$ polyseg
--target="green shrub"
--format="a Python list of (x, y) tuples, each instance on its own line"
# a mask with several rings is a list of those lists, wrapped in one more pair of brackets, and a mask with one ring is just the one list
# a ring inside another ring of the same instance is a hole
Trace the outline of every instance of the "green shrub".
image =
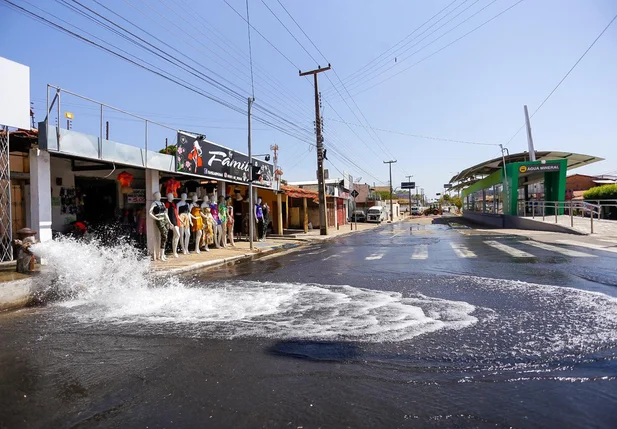
[(617, 184), (611, 184), (609, 185), (598, 186), (590, 189), (584, 192), (583, 198), (587, 200), (600, 199), (617, 199)]
[(171, 155), (176, 155), (177, 153), (177, 146), (175, 145), (169, 145), (168, 147), (160, 150), (159, 153)]

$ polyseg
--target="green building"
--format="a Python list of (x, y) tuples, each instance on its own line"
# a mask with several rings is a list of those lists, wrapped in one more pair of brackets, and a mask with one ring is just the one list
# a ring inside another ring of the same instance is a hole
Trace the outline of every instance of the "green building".
[[(451, 190), (460, 192), (463, 203), (463, 215), (474, 220), (499, 226), (506, 226), (508, 216), (521, 216), (534, 210), (535, 202), (561, 202), (561, 205), (557, 204), (557, 214), (563, 214), (563, 203), (566, 199), (566, 178), (568, 170), (602, 160), (601, 158), (580, 154), (544, 151), (536, 153), (536, 161), (530, 161), (527, 152), (496, 158), (468, 168), (459, 173), (449, 181), (454, 184)], [(545, 214), (555, 214), (553, 209), (546, 207)]]

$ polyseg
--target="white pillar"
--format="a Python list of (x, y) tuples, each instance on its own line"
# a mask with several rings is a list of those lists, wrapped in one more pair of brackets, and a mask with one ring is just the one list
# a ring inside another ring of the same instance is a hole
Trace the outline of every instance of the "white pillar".
[[(145, 174), (146, 210), (147, 212), (149, 210), (154, 200), (153, 195), (156, 192), (160, 192), (159, 175), (159, 170), (146, 169)], [(154, 255), (154, 249), (158, 249), (160, 243), (156, 235), (157, 228), (153, 219), (148, 215), (146, 215), (146, 232), (148, 255)]]
[(49, 152), (37, 149), (30, 149), (29, 155), (30, 171), (30, 219), (32, 223), (30, 227), (38, 232), (37, 239), (40, 241), (48, 241), (52, 239), (52, 217), (51, 194), (51, 165)]
[(337, 197), (333, 197), (334, 207), (334, 225), (335, 229), (338, 224), (338, 199)]

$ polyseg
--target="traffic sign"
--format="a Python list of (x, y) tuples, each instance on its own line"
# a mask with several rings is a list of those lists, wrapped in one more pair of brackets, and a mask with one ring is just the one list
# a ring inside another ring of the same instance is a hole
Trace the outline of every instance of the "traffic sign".
[(401, 182), (401, 188), (404, 189), (415, 189), (415, 182)]
[(452, 184), (447, 183), (449, 184), (445, 184), (442, 186), (446, 189), (452, 188)]
[(357, 190), (353, 190), (351, 193), (352, 197), (355, 198), (359, 195), (359, 192)]

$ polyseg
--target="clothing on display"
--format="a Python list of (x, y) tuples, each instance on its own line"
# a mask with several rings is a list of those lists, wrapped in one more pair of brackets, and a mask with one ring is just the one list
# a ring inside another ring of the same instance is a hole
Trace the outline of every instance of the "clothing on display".
[(215, 203), (211, 204), (210, 203), (210, 207), (211, 213), (217, 225), (221, 225), (221, 222), (219, 216), (219, 212), (217, 204), (213, 204)]
[(173, 202), (169, 202), (169, 201), (165, 203), (165, 206), (168, 210), (168, 216), (173, 226), (179, 226), (178, 217), (178, 212), (176, 204)]
[(204, 239), (206, 245), (210, 245), (214, 243), (214, 226), (215, 222), (209, 209), (206, 207), (204, 215)]
[(182, 228), (188, 228), (190, 227), (190, 223), (189, 210), (188, 204), (185, 204), (179, 207), (178, 208), (178, 226)]
[(174, 197), (177, 197), (177, 189), (181, 187), (181, 183), (175, 179), (171, 178), (165, 183), (166, 194), (173, 194)]
[(193, 217), (193, 222), (192, 231), (195, 232), (201, 231), (203, 228), (203, 222), (201, 214), (201, 210), (199, 206), (196, 205), (191, 209), (191, 213)]
[(166, 245), (169, 230), (171, 225), (167, 219), (165, 215), (167, 209), (163, 203), (159, 201), (155, 201), (154, 203), (153, 213), (156, 218), (156, 225), (159, 230), (160, 234), (160, 248), (164, 249)]

